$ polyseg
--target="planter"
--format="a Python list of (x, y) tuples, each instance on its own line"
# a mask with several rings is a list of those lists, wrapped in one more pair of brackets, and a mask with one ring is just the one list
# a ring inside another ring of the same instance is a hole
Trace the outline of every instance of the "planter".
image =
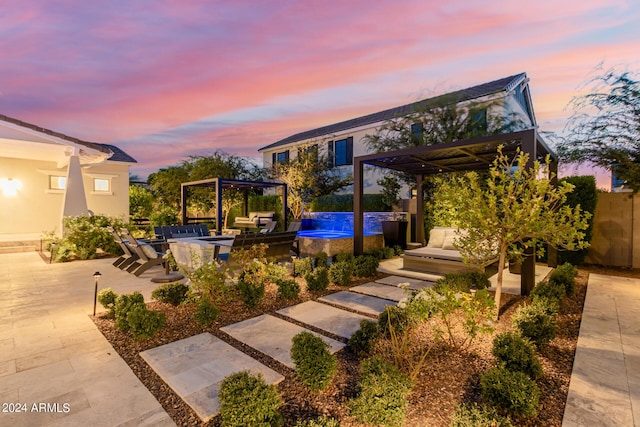
[(385, 246), (389, 247), (400, 246), (403, 250), (406, 249), (407, 243), (406, 233), (407, 234), (408, 221), (382, 221), (383, 234), (385, 242)]
[(510, 273), (520, 275), (522, 270), (522, 262), (509, 262), (509, 271)]

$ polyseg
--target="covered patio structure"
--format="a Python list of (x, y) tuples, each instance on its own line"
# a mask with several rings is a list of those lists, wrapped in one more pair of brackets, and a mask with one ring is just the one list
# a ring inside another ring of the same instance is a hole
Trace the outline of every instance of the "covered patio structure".
[[(439, 173), (488, 170), (497, 155), (497, 148), (502, 145), (504, 154), (513, 159), (518, 149), (529, 155), (529, 167), (536, 160), (543, 161), (548, 154), (551, 160), (549, 173), (557, 174), (557, 155), (549, 148), (535, 129), (521, 131), (426, 146), (422, 146), (387, 152), (354, 157), (354, 254), (363, 254), (363, 216), (364, 198), (363, 194), (364, 164), (410, 174), (415, 176), (417, 185), (416, 240), (420, 243), (425, 244), (422, 184), (426, 176)], [(531, 247), (527, 252), (522, 268), (521, 289), (523, 295), (528, 294), (535, 284), (535, 258)], [(555, 267), (557, 255), (555, 248), (548, 247), (548, 265)]]
[(287, 228), (287, 218), (286, 214), (287, 204), (287, 185), (279, 182), (270, 182), (242, 180), (216, 177), (210, 179), (181, 183), (181, 218), (183, 224), (188, 224), (190, 220), (196, 219), (188, 217), (187, 208), (187, 203), (190, 188), (209, 188), (214, 190), (216, 195), (216, 215), (215, 219), (216, 229), (216, 234), (221, 235), (223, 226), (223, 215), (222, 206), (223, 190), (232, 188), (243, 191), (244, 201), (243, 207), (244, 215), (248, 215), (248, 200), (249, 192), (256, 189), (273, 188), (279, 188), (281, 192), (282, 202), (282, 215), (285, 231)]

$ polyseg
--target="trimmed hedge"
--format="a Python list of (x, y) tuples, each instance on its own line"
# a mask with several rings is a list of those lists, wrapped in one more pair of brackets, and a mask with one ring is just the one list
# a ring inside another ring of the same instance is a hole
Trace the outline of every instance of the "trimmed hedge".
[[(589, 226), (585, 231), (585, 241), (592, 242), (594, 216), (597, 203), (598, 190), (597, 189), (595, 176), (572, 176), (560, 179), (560, 182), (566, 182), (575, 186), (574, 190), (567, 195), (566, 205), (574, 207), (579, 204), (582, 210), (591, 213), (591, 217), (588, 221)], [(558, 251), (558, 263), (561, 264), (568, 262), (575, 265), (579, 265), (583, 263), (588, 253), (588, 248), (574, 251)]]
[(514, 332), (510, 331), (497, 335), (494, 339), (492, 352), (499, 362), (502, 362), (506, 368), (512, 371), (523, 372), (533, 379), (539, 379), (542, 375), (542, 366), (538, 357), (535, 351), (535, 346), (527, 339)]
[[(314, 212), (353, 212), (353, 194), (348, 194), (338, 195), (332, 194), (315, 198), (311, 204), (311, 210)], [(379, 212), (388, 211), (388, 207), (384, 203), (382, 194), (364, 194), (364, 211), (369, 212)]]
[(279, 393), (274, 385), (267, 385), (261, 375), (257, 376), (246, 371), (242, 371), (226, 377), (222, 382), (219, 389), (220, 413), (223, 427), (243, 427), (247, 426), (268, 427), (281, 426), (284, 421), (278, 410), (283, 403)]
[(301, 332), (294, 336), (292, 340), (291, 357), (295, 364), (297, 377), (312, 391), (316, 391), (325, 389), (331, 381), (337, 370), (337, 358), (329, 352), (330, 346), (326, 343), (320, 337), (309, 332)]
[(540, 300), (528, 305), (520, 306), (516, 311), (512, 318), (513, 325), (520, 333), (524, 337), (529, 339), (539, 348), (551, 341), (555, 337), (557, 325), (554, 317), (548, 313), (548, 307)]
[(538, 411), (540, 390), (535, 382), (525, 374), (521, 372), (512, 371), (503, 366), (491, 369), (482, 375), (481, 380), (481, 394), (484, 400), (494, 407), (503, 409), (511, 413), (518, 414), (530, 417), (537, 415)]

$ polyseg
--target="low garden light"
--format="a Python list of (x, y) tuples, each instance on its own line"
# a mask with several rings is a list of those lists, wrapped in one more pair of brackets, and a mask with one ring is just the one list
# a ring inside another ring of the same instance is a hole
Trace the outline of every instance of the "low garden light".
[(99, 278), (101, 277), (101, 273), (97, 270), (93, 275), (95, 281), (94, 296), (93, 316), (97, 315), (96, 314), (97, 299), (98, 287)]

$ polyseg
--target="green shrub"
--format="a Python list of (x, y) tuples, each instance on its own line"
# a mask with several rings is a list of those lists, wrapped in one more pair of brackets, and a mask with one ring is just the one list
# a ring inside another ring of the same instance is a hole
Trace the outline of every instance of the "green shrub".
[(397, 245), (396, 244), (393, 248), (396, 256), (402, 255), (404, 252), (404, 251), (401, 246)]
[(542, 375), (542, 366), (536, 353), (534, 345), (528, 340), (516, 333), (511, 331), (497, 335), (494, 339), (492, 352), (499, 362), (503, 362), (506, 368), (513, 371), (523, 372), (533, 379), (539, 379)]
[(538, 413), (539, 396), (540, 392), (536, 383), (524, 373), (515, 371), (511, 371), (505, 367), (499, 367), (491, 369), (482, 375), (481, 380), (481, 394), (484, 400), (491, 405), (497, 408), (501, 408), (511, 413), (532, 417)]
[(490, 287), (490, 282), (487, 275), (481, 272), (466, 272), (462, 273), (447, 273), (440, 279), (434, 283), (433, 289), (442, 294), (447, 289), (456, 292), (469, 292), (472, 287), (478, 290), (485, 289)]
[(324, 267), (328, 268), (328, 256), (325, 252), (321, 251), (314, 255), (313, 264), (314, 268), (320, 267)]
[(561, 266), (556, 268), (551, 274), (549, 278), (549, 282), (559, 284), (564, 286), (566, 295), (570, 296), (574, 294), (575, 284), (575, 278), (578, 273), (578, 269), (569, 263), (566, 263)]
[(281, 426), (283, 422), (282, 417), (278, 410), (282, 404), (281, 398), (275, 386), (266, 384), (261, 375), (255, 376), (246, 371), (242, 371), (226, 377), (222, 382), (219, 390), (220, 414), (223, 427), (243, 427), (247, 426), (268, 427)]
[(310, 273), (309, 273), (304, 277), (307, 283), (307, 289), (310, 291), (323, 291), (327, 289), (329, 282), (328, 269), (325, 267), (317, 267)]
[(197, 322), (203, 326), (207, 327), (211, 325), (217, 318), (219, 314), (219, 310), (212, 301), (208, 298), (201, 298), (198, 303), (194, 316)]
[(406, 310), (402, 309), (397, 306), (386, 306), (384, 310), (379, 314), (378, 325), (379, 330), (382, 336), (389, 337), (391, 333), (391, 328), (397, 334), (401, 334), (409, 327), (411, 320)]
[[(353, 194), (330, 194), (314, 198), (311, 204), (311, 210), (314, 212), (353, 212)], [(378, 212), (387, 211), (388, 209), (384, 203), (382, 194), (363, 194), (363, 210), (366, 212)]]
[(556, 331), (556, 324), (554, 316), (548, 314), (546, 305), (540, 302), (535, 302), (531, 304), (522, 306), (517, 309), (512, 319), (513, 325), (520, 333), (524, 337), (529, 339), (538, 347), (545, 345), (555, 337)]
[(352, 415), (361, 423), (383, 426), (402, 426), (406, 415), (407, 402), (406, 398), (411, 391), (412, 383), (409, 378), (404, 375), (393, 365), (387, 363), (378, 357), (363, 361), (360, 368), (361, 376), (358, 384), (359, 388), (358, 396), (350, 400), (348, 404)]
[(371, 352), (373, 343), (378, 336), (379, 332), (378, 326), (376, 322), (364, 319), (360, 323), (360, 327), (350, 338), (348, 342), (348, 347), (359, 357), (368, 355)]
[(113, 318), (115, 317), (115, 307), (118, 296), (119, 295), (110, 288), (104, 288), (98, 292), (97, 297), (98, 302), (106, 309), (109, 310), (108, 317)]
[(358, 277), (370, 277), (375, 275), (377, 271), (379, 264), (379, 260), (375, 256), (369, 255), (360, 255), (355, 258), (354, 265), (354, 275)]
[(283, 299), (297, 299), (300, 291), (300, 287), (297, 282), (293, 279), (282, 279), (275, 282), (278, 287), (278, 298)]
[(265, 295), (265, 287), (268, 275), (267, 267), (262, 262), (253, 262), (246, 266), (245, 266), (238, 279), (238, 289), (242, 300), (249, 308), (253, 308), (257, 306)]
[(294, 263), (294, 276), (298, 276), (303, 277), (311, 272), (313, 268), (312, 262), (312, 258), (306, 257), (308, 258), (301, 258), (294, 260), (293, 265)]
[(129, 311), (136, 305), (144, 305), (144, 298), (141, 293), (137, 291), (131, 294), (123, 294), (118, 297), (115, 304), (115, 327), (123, 331), (129, 330), (129, 324), (127, 318)]
[(294, 427), (341, 427), (337, 419), (325, 417), (324, 416), (313, 420), (301, 421), (297, 421)]
[(348, 262), (352, 264), (355, 260), (355, 255), (354, 257), (353, 253), (347, 252), (340, 252), (334, 256), (334, 262)]
[(451, 418), (450, 427), (513, 427), (510, 418), (501, 416), (495, 409), (484, 405), (470, 404), (459, 404)]
[(337, 371), (337, 358), (329, 352), (330, 346), (326, 343), (320, 337), (309, 332), (301, 332), (292, 338), (291, 357), (296, 367), (296, 373), (298, 377), (307, 387), (313, 391), (325, 389)]
[(285, 279), (288, 275), (288, 271), (286, 266), (282, 264), (278, 263), (270, 263), (266, 265), (267, 273), (267, 280), (272, 283), (276, 283), (280, 280)]
[(170, 304), (174, 306), (178, 305), (184, 301), (189, 290), (188, 286), (182, 283), (178, 282), (168, 283), (159, 286), (152, 291), (152, 298), (161, 302)]
[(127, 321), (131, 332), (135, 338), (149, 338), (156, 334), (162, 327), (165, 321), (165, 314), (163, 313), (149, 310), (144, 304), (134, 304), (128, 312), (127, 317)]
[(386, 247), (386, 246), (382, 248), (383, 259), (388, 259), (393, 258), (396, 254), (394, 247)]
[[(105, 227), (110, 226), (117, 230), (129, 226), (120, 219), (102, 215), (82, 216), (68, 217), (63, 218), (64, 236), (62, 242), (68, 243), (68, 248), (74, 248), (73, 252), (79, 259), (95, 259), (98, 255), (98, 249), (102, 250), (105, 254), (120, 255), (122, 251), (119, 244), (115, 243), (113, 236)], [(58, 244), (57, 251), (66, 246)]]
[(329, 275), (332, 283), (341, 286), (346, 286), (350, 284), (353, 273), (353, 263), (342, 261), (333, 263), (329, 269)]
[(548, 314), (554, 314), (558, 313), (565, 295), (565, 288), (562, 284), (555, 282), (543, 282), (538, 283), (531, 292), (532, 302), (537, 302), (546, 306)]

